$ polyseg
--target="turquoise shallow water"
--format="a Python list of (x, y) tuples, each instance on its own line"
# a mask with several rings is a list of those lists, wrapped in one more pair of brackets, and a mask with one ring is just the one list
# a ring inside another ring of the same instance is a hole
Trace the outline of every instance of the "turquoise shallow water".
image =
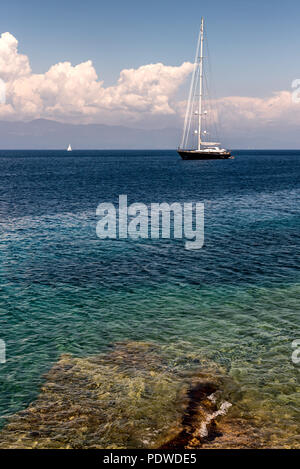
[[(300, 154), (292, 151), (235, 152), (236, 160), (209, 162), (182, 162), (173, 151), (75, 152), (70, 157), (63, 152), (2, 152), (0, 158), (2, 170), (0, 180), (1, 249), (0, 254), (0, 337), (7, 343), (7, 363), (0, 366), (0, 417), (3, 425), (6, 417), (24, 408), (37, 397), (45, 372), (66, 352), (81, 358), (104, 351), (118, 341), (156, 342), (190, 369), (200, 355), (221, 365), (239, 386), (230, 398), (236, 406), (232, 411), (255, 422), (276, 446), (299, 447), (299, 368), (291, 361), (292, 341), (300, 337), (299, 324), (300, 279), (298, 254), (299, 248)], [(127, 194), (130, 202), (173, 202), (200, 201), (205, 203), (205, 245), (200, 251), (185, 251), (183, 240), (99, 240), (96, 235), (96, 206), (103, 201), (117, 202), (118, 194)]]

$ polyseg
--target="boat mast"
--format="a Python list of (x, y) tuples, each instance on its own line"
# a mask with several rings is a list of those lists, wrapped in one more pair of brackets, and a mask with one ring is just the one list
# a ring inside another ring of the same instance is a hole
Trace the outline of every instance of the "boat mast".
[(200, 39), (200, 47), (199, 68), (199, 93), (198, 114), (198, 150), (202, 149), (201, 148), (201, 140), (202, 108), (202, 95), (203, 67), (203, 39), (204, 21), (202, 16), (201, 20)]

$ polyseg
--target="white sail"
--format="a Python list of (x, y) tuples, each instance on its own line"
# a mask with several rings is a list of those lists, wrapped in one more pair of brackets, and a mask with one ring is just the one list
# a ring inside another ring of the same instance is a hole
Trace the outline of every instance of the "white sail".
[(67, 149), (67, 151), (72, 151), (72, 148), (70, 143)]
[[(214, 151), (219, 152), (225, 150), (219, 148), (220, 143), (214, 140), (218, 140), (217, 117), (216, 109), (211, 109), (212, 102), (209, 98), (209, 86), (207, 76), (204, 67), (204, 59), (208, 57), (208, 52), (204, 53), (204, 25), (204, 21), (202, 17), (199, 36), (198, 38), (193, 72), (187, 105), (182, 138), (179, 150), (195, 151), (199, 152), (206, 151), (206, 147), (215, 147)], [(208, 151), (213, 151), (213, 148)]]

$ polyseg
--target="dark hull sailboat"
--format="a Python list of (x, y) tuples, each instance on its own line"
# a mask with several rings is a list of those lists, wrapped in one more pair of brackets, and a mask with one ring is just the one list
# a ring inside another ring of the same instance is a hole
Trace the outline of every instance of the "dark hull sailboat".
[[(197, 45), (194, 67), (189, 96), (187, 106), (182, 139), (180, 146), (177, 151), (183, 160), (213, 160), (234, 159), (230, 151), (220, 147), (220, 143), (209, 141), (205, 138), (209, 134), (207, 130), (203, 130), (203, 119), (206, 122), (208, 111), (203, 111), (203, 96), (206, 96), (203, 92), (203, 64), (204, 22), (202, 17), (200, 32)], [(192, 138), (194, 143), (189, 142)], [(197, 137), (195, 142), (194, 137)]]
[(183, 160), (207, 160), (228, 159), (234, 159), (231, 155), (230, 151), (222, 152), (209, 152), (201, 151), (201, 152), (190, 150), (184, 150), (178, 149), (177, 151)]

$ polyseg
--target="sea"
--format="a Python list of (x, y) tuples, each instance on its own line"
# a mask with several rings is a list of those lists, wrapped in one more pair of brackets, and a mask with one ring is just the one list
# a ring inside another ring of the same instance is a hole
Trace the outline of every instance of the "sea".
[[(0, 150), (0, 338), (6, 346), (6, 363), (0, 363), (0, 427), (4, 428), (11, 417), (27, 408), (38, 399), (49, 371), (64, 357), (81, 360), (91, 357), (106, 356), (121, 344), (133, 349), (138, 356), (139, 347), (155, 347), (168, 371), (193, 373), (203, 366), (220, 371), (231, 384), (224, 391), (232, 415), (247, 420), (269, 447), (300, 448), (299, 413), (299, 370), (295, 340), (300, 339), (300, 273), (299, 269), (300, 251), (300, 150), (235, 150), (233, 160), (207, 161), (182, 161), (175, 150), (62, 151)], [(200, 202), (204, 204), (204, 246), (197, 250), (186, 250), (184, 239), (99, 239), (96, 232), (98, 204), (108, 202), (117, 205), (120, 193), (128, 196), (128, 203), (170, 203)], [(171, 407), (157, 405), (168, 393), (167, 383), (159, 390), (156, 382), (155, 399), (158, 415), (153, 432), (159, 432), (166, 412), (170, 420)], [(154, 420), (150, 409), (145, 409), (144, 420), (135, 411), (126, 415), (138, 429), (149, 429)], [(131, 383), (129, 377), (122, 392), (116, 387), (110, 386), (111, 405), (122, 409), (124, 393), (130, 395)], [(124, 415), (122, 410), (114, 416), (117, 436), (123, 424)], [(103, 447), (113, 447), (116, 437), (112, 435), (103, 442)], [(141, 384), (140, 394), (152, 391)], [(137, 358), (135, 374), (142, 361)], [(122, 440), (122, 447), (133, 445)]]

